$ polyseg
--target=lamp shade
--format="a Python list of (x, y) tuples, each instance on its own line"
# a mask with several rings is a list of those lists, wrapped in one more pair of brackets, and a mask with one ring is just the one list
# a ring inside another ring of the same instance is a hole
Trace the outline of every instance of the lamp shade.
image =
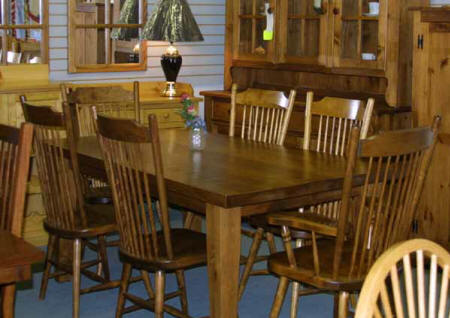
[(195, 20), (188, 4), (185, 0), (160, 0), (154, 9), (143, 30), (142, 35), (142, 39), (146, 40), (155, 41), (184, 42), (204, 41), (203, 37)]
[[(139, 0), (125, 0), (120, 10), (120, 15), (117, 24), (139, 24)], [(132, 39), (139, 39), (139, 33), (138, 28), (114, 28), (111, 33), (111, 38), (116, 40), (129, 41)]]

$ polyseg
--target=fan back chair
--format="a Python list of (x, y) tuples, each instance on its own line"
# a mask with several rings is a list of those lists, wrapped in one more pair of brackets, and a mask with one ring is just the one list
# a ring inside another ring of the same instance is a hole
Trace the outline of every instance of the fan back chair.
[(363, 285), (359, 298), (355, 314), (356, 318), (391, 317), (448, 318), (450, 311), (450, 297), (448, 288), (449, 282), (450, 258), (449, 252), (436, 243), (422, 239), (414, 239), (396, 244), (381, 255), (369, 271)]
[[(165, 311), (176, 317), (189, 317), (184, 275), (184, 269), (206, 265), (206, 238), (205, 234), (187, 229), (171, 229), (157, 121), (155, 115), (149, 115), (149, 129), (131, 120), (112, 118), (99, 115), (97, 121), (99, 143), (101, 147), (109, 180), (112, 187), (113, 197), (120, 237), (119, 252), (123, 267), (116, 317), (121, 317), (123, 313), (135, 310), (139, 307), (154, 311), (156, 317), (161, 318)], [(144, 281), (149, 297), (148, 301), (128, 292), (128, 285), (132, 268), (155, 272), (155, 292), (148, 281)], [(165, 277), (167, 272), (175, 272), (179, 290), (170, 294), (165, 294)], [(166, 299), (180, 296), (181, 310), (164, 303)], [(152, 196), (159, 198), (159, 210), (154, 214), (150, 204)], [(124, 309), (125, 300), (131, 301), (135, 305)]]
[[(361, 138), (365, 138), (367, 135), (374, 104), (374, 100), (370, 99), (365, 103), (359, 100), (352, 100), (339, 98), (327, 97), (317, 102), (313, 102), (313, 92), (308, 92), (306, 98), (305, 123), (304, 128), (303, 149), (313, 151), (328, 153), (340, 156), (343, 156), (348, 145), (350, 132), (352, 126), (357, 126), (361, 127)], [(273, 234), (281, 236), (280, 227), (272, 227), (267, 224), (267, 215), (255, 216), (250, 218), (249, 223), (257, 229), (241, 279), (239, 289), (239, 298), (243, 295), (249, 276), (257, 274), (268, 274), (268, 270), (256, 271), (253, 270), (254, 263), (266, 258), (257, 256), (260, 246), (264, 237), (268, 237), (269, 248), (271, 253), (276, 252), (275, 244), (272, 241)], [(308, 207), (309, 211), (332, 218), (336, 218), (339, 204), (338, 200), (321, 205)], [(297, 312), (298, 296), (309, 294), (317, 292), (317, 290), (300, 290), (298, 282), (293, 284), (291, 311), (291, 317), (295, 317), (295, 313)], [(299, 248), (305, 240), (309, 240), (311, 236), (308, 232), (300, 231), (291, 231), (292, 238), (296, 240), (296, 244)], [(314, 132), (312, 127), (314, 122)], [(293, 213), (298, 213), (298, 211), (293, 211)], [(304, 211), (303, 207), (300, 211)]]
[[(0, 230), (11, 232), (14, 236), (22, 237), (22, 230), (26, 189), (30, 163), (30, 157), (33, 134), (33, 129), (32, 125), (28, 123), (23, 123), (20, 129), (0, 124)], [(1, 298), (1, 306), (4, 317), (14, 317), (15, 284), (0, 286)]]
[[(54, 278), (67, 274), (73, 274), (73, 317), (79, 317), (79, 300), (80, 294), (117, 287), (118, 283), (110, 280), (105, 236), (113, 233), (117, 230), (114, 220), (114, 210), (107, 205), (96, 205), (86, 204), (82, 195), (77, 157), (74, 140), (70, 133), (70, 129), (66, 129), (66, 123), (63, 113), (57, 112), (46, 106), (35, 106), (22, 102), (25, 119), (35, 125), (34, 149), (46, 215), (44, 222), (44, 227), (49, 234), (48, 245), (45, 268), (41, 283), (40, 298), (44, 300), (49, 278)], [(59, 248), (61, 239), (73, 241), (73, 262), (72, 266), (65, 264), (58, 259)], [(98, 256), (98, 260), (82, 262), (82, 251), (85, 245), (93, 247), (94, 243), (87, 244), (90, 239), (98, 239), (95, 248)], [(99, 283), (94, 286), (80, 290), (80, 273)], [(69, 143), (70, 155), (66, 156), (62, 147)], [(91, 271), (87, 268), (97, 265), (97, 272)], [(51, 266), (55, 266), (55, 272), (51, 273)]]
[[(369, 268), (385, 250), (397, 242), (407, 239), (411, 231), (417, 205), (436, 140), (439, 117), (433, 122), (433, 129), (423, 128), (388, 132), (360, 141), (358, 149), (359, 127), (352, 128), (349, 147), (347, 168), (343, 186), (342, 198), (336, 220), (313, 213), (294, 214), (282, 212), (270, 215), (268, 219), (269, 224), (281, 227), (286, 252), (281, 252), (271, 255), (268, 262), (269, 272), (281, 277), (270, 317), (278, 317), (285, 295), (290, 280), (305, 283), (321, 290), (334, 292), (339, 294), (338, 313), (340, 318), (347, 317), (349, 293), (359, 291)], [(353, 170), (358, 157), (367, 159), (367, 171), (363, 181), (360, 197), (353, 198), (353, 180), (362, 177), (353, 175)], [(312, 245), (293, 249), (291, 242), (290, 229), (311, 231)], [(333, 238), (318, 241), (317, 235)]]

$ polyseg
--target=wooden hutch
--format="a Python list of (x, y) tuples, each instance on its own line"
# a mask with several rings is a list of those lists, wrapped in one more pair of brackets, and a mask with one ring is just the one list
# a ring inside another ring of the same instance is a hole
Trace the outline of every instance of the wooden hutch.
[(408, 7), (428, 4), (427, 0), (377, 0), (379, 7), (379, 14), (369, 13), (369, 0), (323, 0), (320, 8), (314, 8), (314, 0), (297, 1), (293, 0), (268, 0), (274, 19), (273, 40), (263, 40), (263, 32), (266, 27), (265, 0), (228, 0), (226, 10), (226, 29), (224, 90), (200, 92), (205, 98), (205, 113), (208, 126), (217, 128), (219, 132), (227, 132), (229, 117), (230, 88), (232, 82), (237, 82), (240, 88), (254, 87), (284, 90), (295, 88), (298, 94), (296, 107), (290, 127), (287, 141), (289, 145), (298, 145), (300, 141), (297, 137), (302, 135), (303, 117), (303, 106), (306, 91), (311, 90), (315, 92), (315, 97), (332, 96), (361, 99), (375, 97), (376, 101), (373, 131), (410, 126), (412, 47), (412, 16), (408, 12)]
[[(262, 36), (267, 23), (263, 0), (228, 0), (226, 10), (226, 30), (224, 90), (200, 92), (205, 98), (205, 115), (208, 128), (224, 133), (228, 133), (231, 83), (236, 82), (240, 88), (254, 87), (289, 91), (292, 87), (297, 90), (297, 100), (290, 124), (286, 141), (288, 146), (301, 146), (303, 131), (305, 93), (309, 90), (314, 91), (315, 97), (330, 96), (361, 99), (376, 98), (375, 111), (372, 123), (372, 132), (411, 126), (413, 116), (416, 125), (430, 125), (433, 115), (439, 114), (443, 117), (438, 144), (418, 216), (418, 235), (434, 240), (448, 247), (450, 228), (450, 143), (449, 80), (450, 8), (424, 8), (430, 2), (422, 0), (376, 0), (379, 4), (379, 14), (369, 13), (369, 0), (322, 0), (322, 6), (318, 9), (313, 6), (314, 0), (267, 0), (274, 17), (273, 40), (265, 41)], [(414, 78), (413, 74), (413, 53), (414, 57)]]

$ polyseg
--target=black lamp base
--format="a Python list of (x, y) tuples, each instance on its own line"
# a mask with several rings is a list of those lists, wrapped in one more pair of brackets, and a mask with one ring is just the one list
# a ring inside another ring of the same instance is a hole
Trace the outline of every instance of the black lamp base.
[(166, 87), (161, 93), (162, 96), (170, 97), (179, 96), (176, 91), (175, 87), (175, 83), (180, 69), (182, 64), (182, 58), (178, 51), (171, 43), (164, 55), (161, 56), (161, 65), (165, 75), (166, 79)]

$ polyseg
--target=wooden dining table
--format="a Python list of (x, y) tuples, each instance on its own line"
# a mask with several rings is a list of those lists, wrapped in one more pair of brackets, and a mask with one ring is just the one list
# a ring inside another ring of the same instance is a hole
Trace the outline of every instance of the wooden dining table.
[[(31, 279), (31, 265), (43, 260), (44, 256), (44, 252), (36, 247), (7, 231), (0, 230), (0, 290), (8, 286), (13, 286), (16, 282), (25, 281)], [(8, 296), (1, 300), (1, 313), (0, 317), (9, 318), (13, 318), (14, 308), (14, 293), (8, 293)]]
[[(206, 135), (206, 148), (200, 151), (191, 151), (189, 144), (189, 131), (181, 129), (160, 130), (163, 164), (169, 202), (198, 213), (206, 214), (207, 253), (210, 305), (210, 317), (219, 318), (235, 318), (238, 314), (238, 287), (241, 240), (241, 220), (247, 216), (303, 206), (334, 198), (339, 198), (346, 167), (346, 160), (338, 156), (254, 142), (211, 133)], [(78, 141), (77, 148), (81, 173), (107, 181), (103, 160), (96, 137), (81, 137)], [(364, 163), (358, 161), (355, 168), (354, 185), (361, 185), (363, 180)]]

